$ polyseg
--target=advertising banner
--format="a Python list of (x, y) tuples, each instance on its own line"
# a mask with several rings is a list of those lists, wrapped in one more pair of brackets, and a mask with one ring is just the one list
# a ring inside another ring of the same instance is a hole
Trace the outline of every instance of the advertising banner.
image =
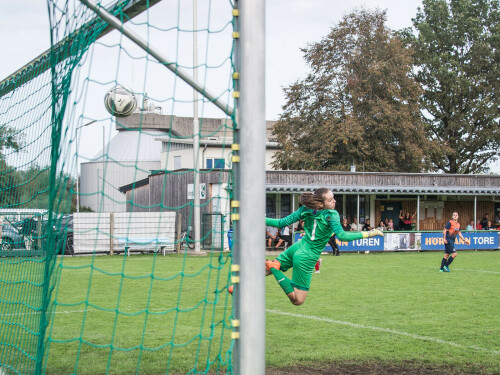
[[(379, 251), (384, 250), (384, 237), (378, 237), (366, 238), (353, 241), (343, 242), (337, 239), (336, 241), (340, 251)], [(295, 241), (300, 241), (302, 237), (301, 237), (299, 233), (295, 233)], [(331, 246), (327, 244), (325, 251), (331, 252), (332, 250)]]
[[(463, 237), (471, 240), (470, 246), (457, 237), (455, 243), (455, 247), (457, 250), (464, 249), (498, 249), (498, 242), (499, 232), (490, 231), (485, 231), (483, 232), (466, 232), (462, 233)], [(444, 239), (442, 233), (421, 233), (421, 250), (444, 250)]]
[[(424, 233), (416, 232), (384, 232), (384, 237), (375, 237), (346, 242), (336, 240), (340, 251), (395, 251), (444, 250), (443, 232)], [(467, 249), (499, 249), (499, 239), (500, 233), (497, 231), (484, 231), (482, 232), (463, 232), (463, 237), (471, 239), (471, 244), (467, 245), (457, 237), (455, 244), (456, 250)], [(301, 240), (301, 233), (295, 233), (295, 242)], [(332, 251), (330, 245), (326, 245), (325, 251)]]
[(414, 250), (420, 250), (421, 233), (409, 232), (411, 233), (401, 232), (403, 233), (393, 232), (385, 232), (384, 237), (385, 243), (384, 250), (391, 251)]

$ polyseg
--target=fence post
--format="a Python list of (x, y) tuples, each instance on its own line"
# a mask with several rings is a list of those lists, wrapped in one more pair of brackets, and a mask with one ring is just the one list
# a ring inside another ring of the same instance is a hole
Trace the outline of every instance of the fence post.
[(109, 220), (110, 228), (109, 232), (110, 234), (110, 255), (114, 255), (114, 215), (111, 211)]
[(3, 241), (2, 238), (2, 229), (4, 217), (2, 216), (0, 216), (0, 243), (1, 245)]
[(177, 213), (176, 216), (176, 236), (175, 234), (176, 242), (176, 253), (179, 254), (180, 254), (180, 248), (181, 244), (180, 242), (181, 232), (182, 220), (182, 215), (181, 213)]
[(37, 246), (38, 250), (41, 250), (42, 248), (42, 231), (43, 219), (43, 215), (41, 215), (38, 217), (37, 224), (37, 233), (38, 231), (37, 240)]

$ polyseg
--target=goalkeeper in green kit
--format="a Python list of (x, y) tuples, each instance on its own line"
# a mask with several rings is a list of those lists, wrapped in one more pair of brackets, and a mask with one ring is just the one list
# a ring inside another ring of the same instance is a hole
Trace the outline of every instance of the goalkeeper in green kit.
[[(299, 209), (287, 217), (279, 219), (266, 218), (266, 225), (280, 228), (287, 226), (300, 220), (304, 220), (304, 227), (305, 233), (301, 240), (295, 243), (289, 248), (278, 256), (274, 261), (266, 260), (266, 276), (272, 273), (294, 306), (304, 304), (308, 293), (312, 275), (315, 265), (333, 233), (342, 241), (350, 241), (368, 237), (383, 236), (382, 232), (376, 229), (366, 232), (345, 232), (342, 228), (338, 212), (334, 210), (336, 202), (332, 191), (326, 188), (320, 188), (311, 193), (302, 193), (299, 200), (302, 205)], [(283, 274), (290, 268), (294, 268), (291, 280)]]

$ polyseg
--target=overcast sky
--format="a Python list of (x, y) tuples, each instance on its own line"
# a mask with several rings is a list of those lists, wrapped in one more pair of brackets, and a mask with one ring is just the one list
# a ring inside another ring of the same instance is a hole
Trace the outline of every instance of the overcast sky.
[[(411, 19), (416, 16), (417, 8), (422, 5), (422, 0), (352, 0), (348, 1), (328, 0), (266, 0), (266, 119), (276, 120), (284, 103), (283, 88), (306, 76), (307, 70), (301, 49), (325, 36), (333, 25), (341, 20), (342, 16), (353, 9), (361, 7), (387, 9), (388, 27), (395, 29), (412, 26)], [(46, 0), (24, 0), (20, 1), (0, 0), (0, 44), (1, 48), (0, 71), (0, 79), (4, 78), (44, 51), (49, 47), (49, 33)], [(102, 130), (96, 129), (96, 137), (102, 137)], [(89, 149), (88, 153), (96, 153), (97, 149)], [(201, 4), (204, 0), (196, 0)]]

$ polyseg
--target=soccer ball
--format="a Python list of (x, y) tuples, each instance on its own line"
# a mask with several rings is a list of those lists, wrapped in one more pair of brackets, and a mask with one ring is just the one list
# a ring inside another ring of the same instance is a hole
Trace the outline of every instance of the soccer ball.
[(130, 115), (134, 112), (137, 107), (137, 101), (135, 95), (131, 91), (120, 85), (118, 85), (110, 89), (106, 94), (104, 99), (104, 103), (107, 110), (110, 114), (119, 117), (125, 117)]

